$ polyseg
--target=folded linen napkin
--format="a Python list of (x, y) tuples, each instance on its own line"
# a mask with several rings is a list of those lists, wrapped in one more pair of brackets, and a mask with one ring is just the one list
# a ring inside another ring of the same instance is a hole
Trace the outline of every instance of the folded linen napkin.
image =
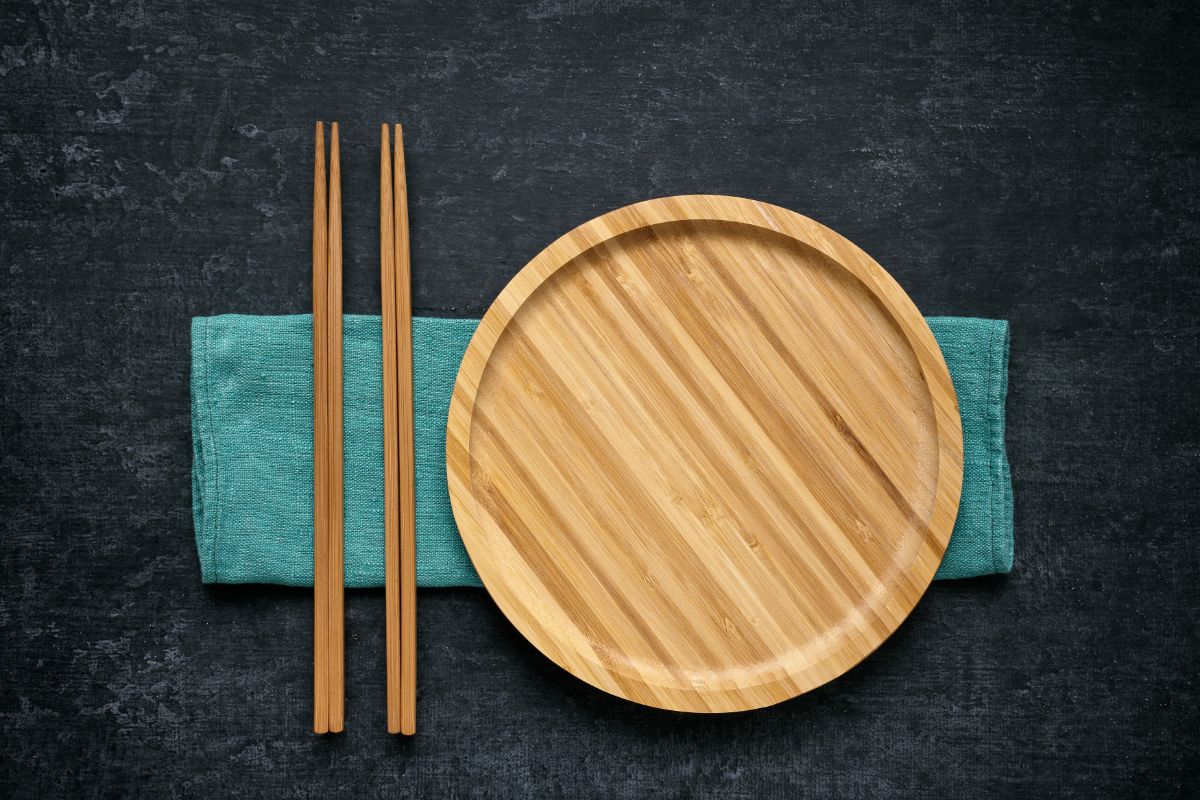
[[(310, 587), (312, 581), (312, 376), (311, 315), (275, 316), (223, 315), (192, 320), (193, 517), (202, 576), (204, 583), (269, 583)], [(1007, 390), (1008, 327), (1005, 321), (962, 318), (928, 318), (928, 322), (941, 347), (957, 391), (964, 430), (964, 480), (959, 515), (937, 579), (960, 578), (1010, 571), (1013, 557), (1012, 488), (1004, 441), (1004, 409)], [(445, 423), (458, 366), (478, 320), (416, 317), (413, 321), (417, 548), (419, 586), (481, 585), (459, 537), (450, 506), (445, 473)], [(346, 315), (344, 325), (345, 581), (350, 588), (384, 585), (381, 330), (380, 317)]]

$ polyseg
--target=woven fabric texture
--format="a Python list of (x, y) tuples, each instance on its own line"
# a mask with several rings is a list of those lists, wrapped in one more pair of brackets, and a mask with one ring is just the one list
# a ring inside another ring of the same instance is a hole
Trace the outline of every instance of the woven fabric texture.
[[(193, 517), (202, 578), (205, 583), (263, 583), (308, 586), (312, 583), (312, 356), (310, 315), (272, 316), (223, 315), (192, 320)], [(962, 500), (952, 539), (936, 577), (943, 580), (1010, 571), (1013, 557), (1012, 489), (1004, 443), (1004, 411), (1007, 388), (1008, 327), (1005, 321), (961, 318), (928, 318), (928, 322), (943, 351), (958, 394), (964, 429), (964, 478)], [(478, 320), (417, 317), (413, 320), (418, 573), (419, 586), (480, 586), (454, 524), (446, 483), (444, 456), (445, 421), (458, 366)], [(383, 482), (380, 317), (347, 315), (344, 320), (345, 581), (350, 588), (383, 585)]]

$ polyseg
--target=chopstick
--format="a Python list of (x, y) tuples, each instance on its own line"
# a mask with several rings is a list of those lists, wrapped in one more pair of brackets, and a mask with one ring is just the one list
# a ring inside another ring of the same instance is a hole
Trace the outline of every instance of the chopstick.
[(327, 389), (329, 394), (330, 526), (329, 559), (330, 592), (329, 615), (330, 647), (329, 651), (330, 715), (330, 732), (342, 732), (344, 725), (344, 483), (343, 414), (342, 221), (339, 131), (337, 122), (331, 124), (329, 209), (329, 294), (328, 298), (329, 378)]
[(315, 133), (313, 237), (313, 285), (314, 431), (313, 454), (314, 494), (314, 729), (315, 733), (342, 732), (344, 725), (344, 646), (343, 481), (342, 378), (342, 251), (339, 131), (336, 121), (331, 127), (328, 187), (326, 177), (323, 123), (317, 121)]
[(406, 176), (402, 127), (396, 123), (394, 131), (394, 193), (397, 283), (397, 317), (400, 415), (401, 589), (401, 733), (412, 736), (415, 732), (416, 712), (416, 623), (415, 475), (413, 417), (411, 277)]
[(388, 125), (384, 124), (381, 133), (380, 175), (381, 187), (381, 280), (382, 298), (385, 501), (385, 594), (388, 732), (412, 735), (415, 731), (416, 669), (415, 486), (413, 435), (411, 276), (409, 253), (407, 199), (402, 127), (395, 124), (394, 148), (389, 155)]
[(327, 464), (325, 458), (327, 451), (327, 414), (325, 392), (328, 365), (326, 332), (325, 327), (328, 280), (327, 209), (327, 183), (323, 123), (317, 122), (315, 131), (313, 227), (312, 261), (313, 265), (313, 384), (314, 418), (313, 426), (314, 534), (314, 732), (328, 733), (329, 717), (328, 647), (328, 524), (327, 513), (328, 497)]
[(400, 702), (400, 654), (399, 537), (398, 394), (395, 286), (396, 280), (391, 158), (388, 126), (384, 124), (381, 131), (380, 168), (380, 246), (382, 317), (382, 384), (384, 435), (385, 568), (385, 628), (387, 719), (389, 733), (399, 732)]

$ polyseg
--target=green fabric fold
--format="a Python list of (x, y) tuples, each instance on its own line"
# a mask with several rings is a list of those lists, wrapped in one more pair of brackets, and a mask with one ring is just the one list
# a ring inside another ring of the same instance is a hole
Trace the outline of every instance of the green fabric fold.
[[(272, 316), (223, 315), (192, 320), (193, 517), (202, 578), (205, 583), (261, 583), (309, 586), (312, 581), (312, 360), (310, 315)], [(961, 578), (1010, 571), (1013, 557), (1012, 488), (1004, 442), (1009, 329), (1005, 321), (961, 318), (928, 318), (928, 322), (943, 351), (958, 395), (964, 430), (964, 477), (962, 501), (952, 538), (936, 579)], [(458, 367), (478, 320), (417, 317), (413, 320), (418, 576), (419, 586), (480, 586), (454, 524), (447, 490), (444, 461), (445, 420)], [(380, 317), (347, 315), (344, 324), (345, 580), (348, 587), (381, 587), (384, 576)]]

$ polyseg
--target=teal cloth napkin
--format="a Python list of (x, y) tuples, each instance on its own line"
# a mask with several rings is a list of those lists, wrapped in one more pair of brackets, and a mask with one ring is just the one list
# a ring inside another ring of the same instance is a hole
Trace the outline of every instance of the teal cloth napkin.
[[(223, 315), (192, 320), (193, 516), (202, 577), (205, 583), (263, 583), (308, 586), (312, 584), (312, 360), (310, 315), (276, 316)], [(952, 537), (936, 579), (959, 578), (1010, 571), (1013, 557), (1012, 490), (1004, 439), (1009, 329), (1005, 321), (961, 318), (928, 318), (928, 322), (943, 351), (957, 391), (964, 429), (964, 478), (961, 505)], [(453, 520), (445, 474), (445, 422), (458, 367), (478, 320), (417, 317), (413, 320), (417, 546), (417, 577), (419, 586), (480, 586)], [(380, 317), (347, 315), (344, 320), (345, 580), (348, 587), (383, 586), (383, 481)]]

